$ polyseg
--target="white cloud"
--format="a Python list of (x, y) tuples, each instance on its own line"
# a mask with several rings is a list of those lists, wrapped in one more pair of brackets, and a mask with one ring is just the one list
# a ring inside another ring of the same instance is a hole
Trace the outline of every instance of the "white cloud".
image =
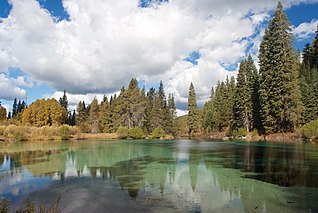
[[(274, 9), (277, 3), (270, 0), (261, 1), (233, 0), (228, 1), (212, 0), (174, 0), (154, 8), (137, 8), (138, 0), (97, 0), (93, 1), (81, 0), (63, 0), (63, 5), (69, 16), (69, 21), (56, 22), (49, 12), (39, 6), (37, 0), (10, 0), (13, 7), (8, 18), (3, 19), (0, 28), (0, 71), (6, 71), (10, 67), (18, 67), (29, 74), (38, 81), (45, 82), (50, 86), (59, 91), (66, 90), (73, 94), (85, 94), (112, 93), (118, 91), (122, 85), (127, 85), (132, 76), (151, 84), (162, 79), (166, 86), (166, 91), (175, 93), (176, 99), (180, 106), (184, 106), (187, 100), (188, 88), (191, 80), (195, 85), (200, 104), (209, 96), (211, 88), (219, 80), (224, 80), (227, 75), (235, 75), (235, 72), (228, 72), (221, 64), (236, 64), (244, 55), (249, 41), (263, 20), (268, 18), (269, 11)], [(199, 51), (201, 55), (197, 66), (183, 61), (193, 51)], [(318, 2), (317, 0), (287, 0), (282, 2), (286, 8), (301, 2)], [(20, 86), (27, 86), (26, 80), (18, 79)], [(76, 100), (91, 97), (77, 95)]]
[[(66, 93), (67, 98), (68, 102), (69, 105), (68, 110), (72, 110), (76, 109), (79, 102), (80, 101), (84, 101), (86, 105), (89, 105), (93, 100), (96, 97), (99, 102), (100, 103), (103, 99), (104, 95), (102, 94), (95, 93), (83, 94), (74, 94)], [(57, 91), (52, 94), (48, 94), (44, 95), (44, 98), (54, 98), (57, 100), (58, 100), (62, 97), (64, 92), (58, 91)], [(112, 94), (106, 94), (106, 97), (108, 98), (108, 102), (109, 101)], [(119, 93), (120, 92), (116, 92), (117, 96)]]
[(9, 78), (4, 74), (0, 74), (0, 98), (3, 99), (8, 100), (12, 100), (15, 98), (21, 99), (25, 99), (26, 95), (26, 91), (23, 89), (17, 86), (16, 81), (16, 79)]
[(293, 33), (297, 40), (301, 40), (306, 39), (313, 35), (316, 32), (318, 24), (318, 20), (313, 20), (309, 23), (305, 22), (306, 23), (302, 23), (296, 27), (293, 28)]

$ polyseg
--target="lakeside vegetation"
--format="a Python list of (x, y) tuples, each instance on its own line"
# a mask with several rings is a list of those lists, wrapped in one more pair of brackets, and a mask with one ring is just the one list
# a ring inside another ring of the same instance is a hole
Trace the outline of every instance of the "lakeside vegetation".
[(38, 100), (28, 106), (24, 101), (14, 100), (12, 112), (7, 113), (5, 108), (0, 105), (0, 141), (64, 140), (71, 139), (77, 140), (90, 138), (103, 139), (123, 139), (162, 138), (171, 139), (176, 137), (237, 138), (249, 138), (253, 140), (262, 139), (266, 135), (268, 139), (278, 134), (280, 139), (283, 135), (294, 139), (302, 137), (314, 141), (318, 140), (318, 29), (312, 44), (306, 44), (301, 57), (300, 51), (296, 51), (293, 46), (293, 37), (290, 24), (279, 1), (273, 18), (270, 22), (260, 45), (259, 62), (259, 70), (257, 70), (251, 55), (241, 61), (237, 77), (228, 78), (224, 81), (219, 81), (216, 87), (211, 89), (211, 96), (204, 105), (202, 110), (198, 108), (194, 84), (190, 83), (188, 102), (188, 115), (177, 118), (176, 113), (176, 106), (173, 94), (169, 94), (167, 99), (162, 81), (160, 81), (158, 90), (151, 88), (147, 92), (145, 88), (140, 88), (137, 79), (132, 78), (127, 88), (123, 87), (118, 95), (114, 94), (109, 99), (105, 96), (100, 104), (96, 97), (90, 104), (80, 101), (76, 110), (68, 111), (68, 103), (66, 92), (58, 101), (54, 99)]

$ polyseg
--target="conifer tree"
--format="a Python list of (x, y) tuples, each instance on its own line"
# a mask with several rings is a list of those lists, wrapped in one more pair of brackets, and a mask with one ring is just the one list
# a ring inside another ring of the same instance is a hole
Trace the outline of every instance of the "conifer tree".
[(165, 118), (165, 132), (169, 134), (175, 135), (176, 134), (175, 121), (174, 121), (176, 117), (176, 108), (173, 94), (169, 94), (168, 97), (167, 105), (166, 110), (167, 110)]
[(110, 104), (110, 125), (109, 132), (113, 133), (117, 131), (118, 127), (120, 126), (122, 122), (121, 121), (121, 113), (120, 115), (121, 109), (121, 101), (119, 97), (118, 99), (116, 94), (115, 93), (113, 97), (111, 97)]
[(196, 96), (195, 89), (192, 82), (191, 83), (189, 88), (188, 105), (188, 118), (189, 134), (190, 136), (194, 133), (200, 132), (200, 122), (201, 124), (200, 112), (198, 108), (196, 100)]
[(8, 119), (11, 119), (12, 117), (10, 110), (8, 114)]
[(94, 98), (91, 104), (90, 103), (89, 112), (88, 120), (90, 127), (90, 132), (93, 133), (98, 133), (100, 132), (99, 123), (99, 116), (100, 110), (97, 98), (95, 96)]
[(102, 132), (108, 132), (110, 127), (109, 126), (111, 121), (110, 118), (110, 105), (106, 96), (104, 96), (103, 101), (101, 104), (101, 110), (99, 120), (100, 127)]
[(263, 124), (267, 133), (276, 132), (294, 131), (299, 121), (302, 108), (301, 99), (298, 81), (298, 70), (296, 64), (296, 59), (295, 52), (292, 45), (293, 41), (290, 25), (285, 14), (281, 3), (279, 2), (273, 18), (270, 22), (261, 43), (259, 56), (261, 81), (260, 84), (260, 90), (261, 112)]
[(155, 94), (156, 92), (154, 87), (150, 88), (147, 94), (146, 106), (145, 113), (145, 127), (148, 132), (151, 133), (153, 129), (152, 126), (151, 118), (155, 100)]
[(16, 117), (16, 116), (18, 113), (18, 105), (17, 98), (15, 98), (13, 103), (12, 112), (12, 118)]
[(317, 49), (318, 45), (318, 29), (316, 32), (316, 36), (313, 41), (311, 46), (307, 42), (303, 51), (303, 58), (302, 63), (300, 66), (300, 86), (302, 97), (302, 101), (304, 106), (304, 110), (302, 116), (302, 123), (306, 123), (310, 121), (318, 118), (318, 65), (316, 61), (318, 57), (318, 53)]
[(77, 109), (76, 121), (76, 125), (80, 127), (83, 132), (87, 132), (89, 131), (87, 119), (88, 119), (88, 114), (86, 106), (84, 101), (80, 101), (78, 104)]
[(255, 86), (256, 76), (255, 76), (257, 72), (251, 56), (249, 55), (247, 60), (242, 60), (238, 73), (237, 78), (236, 91), (234, 109), (235, 115), (236, 113), (235, 120), (235, 127), (244, 127), (248, 133), (252, 130), (254, 122), (254, 112), (255, 114), (254, 106), (253, 102), (258, 100), (254, 100)]
[(59, 103), (60, 103), (62, 107), (64, 107), (67, 112), (68, 108), (68, 102), (66, 94), (66, 92), (64, 89), (63, 96), (59, 99)]

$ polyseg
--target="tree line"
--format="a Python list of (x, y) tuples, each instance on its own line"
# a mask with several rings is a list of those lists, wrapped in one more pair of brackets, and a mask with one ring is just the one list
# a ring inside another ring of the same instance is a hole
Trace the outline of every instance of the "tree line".
[[(96, 96), (91, 103), (87, 105), (83, 100), (79, 102), (76, 110), (68, 111), (68, 100), (65, 90), (63, 95), (58, 101), (54, 99), (46, 99), (37, 100), (29, 106), (25, 106), (22, 111), (15, 111), (16, 107), (13, 107), (13, 112), (16, 112), (23, 125), (40, 126), (46, 126), (67, 124), (72, 126), (76, 125), (85, 133), (116, 133), (120, 127), (125, 127), (129, 129), (140, 129), (143, 133), (150, 134), (154, 131), (158, 132), (162, 135), (167, 134), (172, 135), (176, 135), (177, 127), (175, 122), (176, 114), (176, 108), (173, 94), (169, 94), (167, 99), (164, 91), (164, 87), (161, 80), (157, 91), (153, 86), (147, 93), (145, 88), (140, 89), (138, 81), (134, 78), (132, 78), (127, 88), (123, 87), (118, 95), (116, 94), (112, 95), (109, 100), (105, 95), (103, 99), (99, 104)], [(18, 103), (15, 98), (14, 106)]]
[(122, 87), (122, 88), (118, 96), (115, 94), (111, 96), (109, 100), (105, 95), (100, 105), (95, 97), (90, 105), (86, 106), (85, 101), (80, 101), (77, 107), (76, 124), (85, 132), (99, 133), (98, 132), (112, 133), (117, 131), (119, 127), (127, 127), (128, 129), (137, 128), (141, 128), (146, 133), (151, 133), (157, 128), (162, 129), (167, 134), (175, 135), (176, 131), (174, 120), (176, 117), (176, 108), (173, 94), (169, 94), (168, 99), (166, 98), (162, 81), (160, 81), (158, 91), (153, 87), (146, 93), (145, 88), (139, 89), (138, 82), (134, 77), (130, 82), (127, 88)]
[(318, 29), (312, 45), (306, 44), (301, 58), (300, 53), (295, 50), (293, 46), (293, 35), (291, 31), (291, 27), (286, 15), (283, 10), (282, 4), (279, 2), (273, 18), (270, 22), (261, 41), (259, 56), (259, 72), (257, 69), (251, 56), (249, 56), (241, 61), (236, 79), (232, 77), (224, 82), (218, 82), (216, 87), (212, 89), (210, 98), (204, 105), (202, 111), (199, 111), (196, 103), (194, 87), (192, 82), (189, 89), (188, 108), (189, 112), (188, 116), (189, 134), (196, 133), (203, 131), (227, 131), (228, 134), (243, 128), (246, 133), (255, 130), (262, 134), (282, 132), (292, 132), (302, 125), (318, 118)]

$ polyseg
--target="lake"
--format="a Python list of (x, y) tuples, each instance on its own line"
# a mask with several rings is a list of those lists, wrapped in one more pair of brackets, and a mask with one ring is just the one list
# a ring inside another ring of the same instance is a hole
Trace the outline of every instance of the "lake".
[(0, 197), (10, 199), (13, 210), (24, 207), (27, 198), (38, 204), (49, 206), (60, 198), (59, 207), (62, 212), (217, 212), (318, 212), (318, 145), (310, 144), (258, 143), (193, 141), (189, 140), (164, 141), (143, 140), (145, 141), (114, 141), (46, 142), (6, 144), (0, 144)]

